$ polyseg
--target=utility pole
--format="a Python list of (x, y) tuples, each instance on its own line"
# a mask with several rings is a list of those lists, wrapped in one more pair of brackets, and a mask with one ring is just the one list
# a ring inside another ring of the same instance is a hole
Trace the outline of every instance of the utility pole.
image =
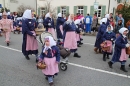
[(109, 15), (110, 4), (110, 0), (109, 0), (108, 7), (108, 13)]
[(36, 1), (36, 15), (37, 13), (37, 0)]

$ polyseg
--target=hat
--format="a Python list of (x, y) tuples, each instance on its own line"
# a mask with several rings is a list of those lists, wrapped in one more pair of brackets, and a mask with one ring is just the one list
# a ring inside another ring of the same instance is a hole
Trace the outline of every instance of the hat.
[(119, 30), (119, 34), (120, 32), (123, 36), (124, 31), (129, 30), (127, 28), (123, 27)]

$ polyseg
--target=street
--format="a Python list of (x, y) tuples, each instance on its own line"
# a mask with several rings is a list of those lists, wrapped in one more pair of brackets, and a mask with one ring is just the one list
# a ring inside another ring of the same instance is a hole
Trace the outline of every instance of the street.
[[(96, 53), (92, 50), (94, 49), (95, 36), (83, 36), (83, 43), (82, 47), (78, 48), (78, 52), (81, 56), (81, 58), (77, 58), (73, 57), (73, 54), (72, 54), (68, 57), (69, 59), (68, 69), (65, 71), (61, 71), (60, 69), (59, 75), (55, 77), (54, 82), (56, 86), (130, 86), (130, 68), (127, 66), (130, 64), (130, 60), (129, 58), (126, 64), (126, 68), (128, 71), (128, 73), (125, 73), (120, 70), (120, 63), (116, 63), (113, 65), (113, 69), (110, 69), (107, 63), (107, 62), (111, 60), (112, 59), (107, 60), (106, 62), (102, 61), (102, 54), (94, 54)], [(49, 86), (47, 81), (46, 81), (44, 76), (41, 70), (37, 70), (35, 60), (35, 56), (31, 55), (33, 56), (30, 55), (30, 59), (29, 61), (25, 59), (25, 58), (21, 52), (22, 48), (22, 34), (19, 34), (21, 35), (11, 33), (11, 42), (9, 47), (7, 47), (5, 41), (4, 43), (5, 38), (4, 37), (0, 37), (0, 86)], [(41, 46), (39, 43), (39, 55), (41, 52)]]

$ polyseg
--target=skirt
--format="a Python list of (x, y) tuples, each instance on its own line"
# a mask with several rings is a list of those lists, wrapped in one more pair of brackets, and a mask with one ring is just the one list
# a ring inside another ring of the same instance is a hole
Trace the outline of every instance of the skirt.
[(126, 53), (126, 49), (125, 48), (121, 50), (121, 55), (119, 60), (121, 61), (125, 61), (129, 58), (128, 57)]
[(54, 28), (48, 28), (48, 32), (51, 33), (55, 40), (56, 40), (56, 34), (54, 30)]
[(56, 63), (56, 57), (50, 58), (45, 57), (44, 60), (45, 64), (47, 65), (46, 69), (44, 69), (42, 70), (43, 74), (48, 75), (54, 75), (59, 72), (58, 63)]
[(80, 41), (80, 34), (76, 34), (76, 37), (77, 41)]
[(67, 48), (71, 50), (72, 49), (77, 49), (77, 40), (75, 31), (71, 31), (73, 32), (66, 32), (66, 34), (64, 42), (64, 48)]
[[(38, 50), (38, 45), (37, 41), (33, 36), (27, 35), (26, 50), (28, 51), (31, 50)], [(36, 32), (32, 31), (30, 31), (34, 33)]]

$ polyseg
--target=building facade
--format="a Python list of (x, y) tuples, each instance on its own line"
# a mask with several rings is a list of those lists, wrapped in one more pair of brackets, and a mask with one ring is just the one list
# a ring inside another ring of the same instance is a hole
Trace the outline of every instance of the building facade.
[[(67, 14), (73, 14), (80, 13), (84, 15), (85, 16), (89, 13), (91, 16), (96, 13), (97, 13), (97, 15), (99, 18), (104, 16), (104, 14), (109, 13), (114, 13), (117, 6), (117, 0), (52, 0), (51, 2), (51, 6), (54, 8), (56, 8), (56, 13), (62, 12), (61, 13), (66, 15)], [(45, 13), (46, 11), (45, 6), (46, 0), (37, 0), (37, 9), (38, 9), (37, 11), (38, 15), (41, 15)], [(96, 4), (98, 5), (94, 6), (94, 2), (98, 3)], [(94, 9), (95, 7), (97, 8), (95, 13)]]

